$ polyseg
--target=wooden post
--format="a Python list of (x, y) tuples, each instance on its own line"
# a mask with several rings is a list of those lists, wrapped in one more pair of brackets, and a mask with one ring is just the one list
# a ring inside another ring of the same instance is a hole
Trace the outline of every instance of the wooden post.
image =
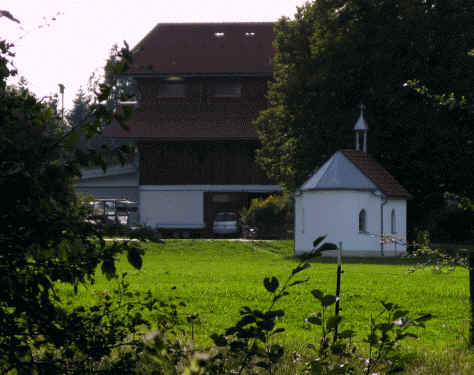
[(470, 291), (470, 305), (471, 309), (470, 326), (470, 345), (474, 347), (474, 250), (470, 250), (468, 254), (469, 279)]
[[(339, 242), (339, 244), (337, 252), (337, 276), (336, 293), (335, 314), (336, 319), (338, 318), (340, 309), (340, 297), (341, 279), (341, 275), (343, 272), (341, 268), (342, 266), (342, 242)], [(338, 324), (336, 324), (334, 335), (334, 343), (335, 345), (337, 341), (338, 329)]]

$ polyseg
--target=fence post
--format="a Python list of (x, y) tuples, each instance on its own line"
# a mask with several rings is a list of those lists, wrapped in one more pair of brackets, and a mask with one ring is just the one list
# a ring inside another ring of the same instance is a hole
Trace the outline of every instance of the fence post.
[(338, 330), (338, 326), (337, 319), (339, 315), (340, 307), (340, 297), (341, 279), (341, 275), (343, 272), (341, 268), (342, 266), (342, 242), (339, 242), (339, 245), (337, 251), (337, 275), (336, 294), (335, 313), (336, 321), (336, 325), (334, 335), (334, 344), (336, 344), (337, 340)]
[(468, 253), (468, 260), (469, 274), (470, 296), (471, 317), (470, 318), (470, 345), (474, 347), (474, 250), (470, 250)]

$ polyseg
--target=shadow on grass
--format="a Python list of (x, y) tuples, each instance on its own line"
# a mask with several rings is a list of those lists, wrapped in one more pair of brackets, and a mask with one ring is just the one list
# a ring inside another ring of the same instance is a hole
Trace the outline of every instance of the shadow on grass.
[[(414, 259), (399, 257), (342, 257), (342, 264), (362, 264), (385, 265), (413, 265), (418, 263), (420, 259)], [(330, 264), (337, 264), (337, 257), (317, 257), (308, 260), (309, 263)], [(301, 261), (301, 257), (291, 256), (284, 257), (289, 260), (293, 260), (295, 263), (299, 263)]]

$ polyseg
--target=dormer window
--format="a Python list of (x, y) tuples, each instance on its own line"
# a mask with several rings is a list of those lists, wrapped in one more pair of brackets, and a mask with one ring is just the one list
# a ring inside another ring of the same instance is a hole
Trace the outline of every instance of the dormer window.
[(181, 98), (185, 97), (186, 86), (182, 83), (161, 83), (158, 89), (158, 96), (161, 98)]
[(235, 81), (229, 81), (225, 82), (219, 82), (215, 84), (214, 91), (214, 96), (217, 97), (240, 97), (241, 95), (241, 82)]
[(359, 214), (359, 233), (367, 233), (367, 215), (365, 210), (363, 209), (362, 209)]

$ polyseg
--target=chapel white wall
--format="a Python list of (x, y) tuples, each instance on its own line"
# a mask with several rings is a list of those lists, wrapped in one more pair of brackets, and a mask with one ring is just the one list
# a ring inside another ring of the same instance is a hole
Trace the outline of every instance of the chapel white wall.
[[(319, 190), (315, 191), (306, 191), (301, 195), (295, 197), (295, 254), (312, 251), (312, 243), (317, 236), (328, 234), (325, 241), (336, 243), (343, 241), (344, 253), (372, 251), (380, 254), (380, 210), (381, 198), (368, 191), (332, 190), (324, 191)], [(396, 216), (399, 221), (400, 235), (406, 238), (406, 200), (388, 200), (384, 207), (384, 225), (385, 231), (390, 230), (390, 217), (392, 207), (398, 212)], [(367, 234), (359, 234), (359, 214), (362, 209), (366, 209), (367, 217)], [(391, 244), (384, 247), (389, 252), (395, 250), (395, 246)], [(402, 250), (398, 244), (397, 251)]]
[[(407, 202), (403, 199), (389, 199), (384, 207), (384, 234), (392, 236), (400, 241), (387, 244), (386, 242), (384, 245), (384, 251), (397, 253), (406, 252), (406, 235), (407, 219), (406, 221), (407, 213)], [(392, 233), (392, 209), (395, 213), (395, 233)]]

